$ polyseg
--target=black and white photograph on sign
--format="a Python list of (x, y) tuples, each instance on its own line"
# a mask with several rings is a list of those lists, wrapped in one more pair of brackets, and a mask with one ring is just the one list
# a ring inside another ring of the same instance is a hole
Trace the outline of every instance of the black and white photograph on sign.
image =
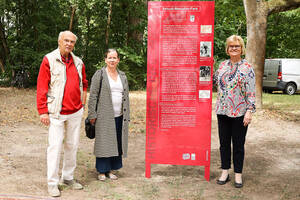
[(201, 33), (212, 33), (212, 25), (201, 25)]
[(211, 57), (211, 42), (210, 42), (204, 41), (206, 42), (200, 42), (200, 57)]
[(211, 77), (211, 73), (210, 66), (200, 66), (200, 70), (199, 81), (201, 82), (206, 81), (204, 82), (210, 81)]
[(210, 97), (210, 90), (199, 90), (199, 99), (209, 99)]

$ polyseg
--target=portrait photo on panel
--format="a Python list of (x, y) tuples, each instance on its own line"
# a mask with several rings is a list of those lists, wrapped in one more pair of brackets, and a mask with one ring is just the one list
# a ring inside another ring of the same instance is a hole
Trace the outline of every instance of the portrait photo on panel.
[(200, 66), (199, 79), (200, 83), (201, 82), (205, 81), (206, 82), (211, 80), (211, 67), (209, 66)]
[(200, 41), (200, 57), (211, 57), (211, 42), (206, 41), (202, 41), (201, 43)]

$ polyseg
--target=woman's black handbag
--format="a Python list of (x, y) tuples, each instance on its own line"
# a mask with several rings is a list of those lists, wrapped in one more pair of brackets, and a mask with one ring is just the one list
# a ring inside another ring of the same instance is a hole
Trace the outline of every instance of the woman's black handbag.
[[(94, 139), (95, 137), (95, 125), (91, 124), (89, 118), (88, 120), (88, 116), (85, 120), (85, 126), (86, 136), (90, 139)], [(102, 77), (103, 69), (101, 69), (100, 78), (100, 85), (97, 98), (96, 110), (97, 112), (97, 107), (99, 99), (101, 89), (102, 85)]]
[(91, 124), (89, 119), (87, 117), (85, 120), (85, 128), (86, 136), (90, 139), (94, 139), (95, 137), (95, 125)]

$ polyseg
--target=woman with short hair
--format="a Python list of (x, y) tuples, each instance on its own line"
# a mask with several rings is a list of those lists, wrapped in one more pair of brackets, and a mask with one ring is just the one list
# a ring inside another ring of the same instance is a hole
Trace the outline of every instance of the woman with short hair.
[(218, 92), (216, 104), (216, 112), (218, 121), (218, 125), (220, 148), (221, 163), (222, 173), (220, 177), (217, 181), (218, 184), (223, 185), (227, 183), (230, 180), (229, 175), (229, 170), (231, 166), (231, 140), (233, 145), (233, 160), (235, 176), (235, 187), (239, 188), (243, 186), (242, 178), (242, 174), (244, 158), (244, 147), (248, 125), (251, 123), (252, 115), (255, 111), (255, 73), (250, 63), (241, 56), (245, 54), (245, 47), (243, 39), (239, 36), (233, 35), (226, 39), (226, 52), (230, 57), (230, 59), (223, 61), (220, 65), (214, 76), (215, 81), (217, 84)]

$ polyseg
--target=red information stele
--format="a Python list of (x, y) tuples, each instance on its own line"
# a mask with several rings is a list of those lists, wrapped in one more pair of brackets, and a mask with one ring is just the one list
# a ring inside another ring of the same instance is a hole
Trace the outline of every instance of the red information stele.
[(148, 179), (151, 175), (151, 164), (195, 165), (205, 166), (205, 179), (209, 180), (211, 138), (211, 115), (213, 60), (214, 14), (214, 1), (202, 1), (200, 2), (148, 2), (148, 41), (147, 86), (147, 106), (146, 129), (146, 176)]

